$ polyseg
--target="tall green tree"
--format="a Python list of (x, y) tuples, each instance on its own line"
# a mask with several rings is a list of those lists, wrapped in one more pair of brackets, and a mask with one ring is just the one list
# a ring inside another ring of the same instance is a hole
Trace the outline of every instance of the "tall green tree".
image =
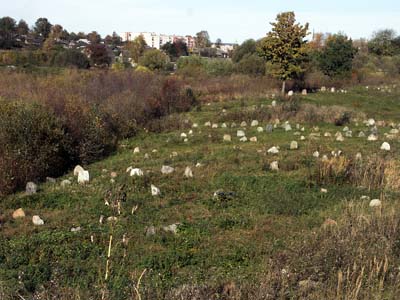
[(379, 56), (392, 56), (398, 54), (400, 54), (400, 50), (399, 39), (396, 35), (395, 31), (391, 29), (385, 29), (375, 32), (372, 37), (372, 38), (368, 43), (368, 48), (370, 52)]
[(144, 55), (140, 57), (139, 62), (140, 65), (146, 67), (151, 70), (165, 70), (167, 66), (170, 61), (168, 56), (166, 54), (161, 51), (157, 49), (151, 49), (146, 51), (145, 51)]
[(89, 55), (90, 62), (92, 66), (101, 67), (109, 66), (110, 65), (112, 60), (110, 54), (106, 45), (102, 44), (89, 44), (91, 45), (87, 46), (87, 51)]
[(20, 35), (27, 35), (29, 32), (29, 27), (27, 23), (22, 19), (18, 22), (17, 29), (17, 33)]
[(95, 31), (93, 31), (87, 35), (87, 39), (89, 40), (91, 44), (97, 44), (101, 42), (101, 38), (100, 34), (99, 34)]
[(13, 18), (9, 17), (4, 17), (0, 19), (0, 48), (7, 49), (11, 49), (15, 44), (16, 26), (16, 22)]
[(318, 58), (319, 66), (323, 73), (331, 77), (347, 77), (351, 75), (352, 65), (353, 59), (356, 53), (357, 53), (357, 49), (353, 47), (353, 41), (346, 36), (342, 34), (335, 34), (328, 37), (328, 38), (323, 49), (319, 54)]
[(126, 49), (129, 53), (129, 55), (135, 63), (138, 63), (139, 62), (139, 58), (143, 55), (147, 47), (147, 45), (143, 36), (141, 35), (140, 35), (134, 39), (134, 40), (127, 43), (125, 47), (125, 51)]
[(276, 22), (271, 23), (272, 29), (265, 38), (262, 39), (258, 45), (257, 50), (260, 56), (263, 57), (273, 65), (273, 75), (282, 81), (282, 93), (286, 92), (285, 91), (286, 80), (290, 79), (304, 71), (302, 64), (306, 57), (306, 42), (305, 37), (307, 36), (309, 26), (307, 22), (304, 26), (296, 23), (295, 12), (285, 12), (277, 15)]
[(34, 29), (34, 33), (38, 36), (42, 37), (43, 39), (47, 39), (51, 31), (52, 25), (48, 20), (47, 18), (39, 18), (35, 23)]
[(233, 62), (237, 63), (241, 60), (246, 56), (254, 54), (257, 52), (256, 49), (256, 41), (252, 39), (249, 39), (245, 41), (240, 45), (235, 48), (233, 52), (232, 59)]
[(187, 44), (182, 40), (177, 40), (172, 43), (170, 41), (162, 46), (162, 50), (172, 59), (170, 60), (175, 60), (180, 57), (182, 56), (186, 56), (188, 55), (188, 51)]
[(210, 37), (208, 31), (207, 31), (204, 30), (197, 33), (195, 38), (196, 46), (198, 49), (210, 47), (211, 45)]

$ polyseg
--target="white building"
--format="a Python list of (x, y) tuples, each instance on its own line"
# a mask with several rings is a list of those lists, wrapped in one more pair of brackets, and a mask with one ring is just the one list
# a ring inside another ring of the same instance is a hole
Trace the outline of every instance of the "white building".
[(157, 34), (153, 32), (125, 32), (121, 34), (121, 36), (123, 41), (130, 41), (134, 40), (138, 36), (142, 35), (148, 46), (152, 48), (159, 49), (164, 45), (169, 42), (173, 43), (174, 41), (179, 40), (183, 40), (187, 45), (189, 49), (193, 49), (194, 47), (194, 38), (191, 36), (179, 36), (175, 35)]

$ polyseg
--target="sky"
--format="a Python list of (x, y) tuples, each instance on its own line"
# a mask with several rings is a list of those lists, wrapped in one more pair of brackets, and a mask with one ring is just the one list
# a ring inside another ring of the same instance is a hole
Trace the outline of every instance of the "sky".
[(368, 39), (375, 30), (387, 28), (393, 29), (400, 34), (400, 0), (394, 0), (255, 0), (240, 1), (230, 0), (203, 0), (199, 1), (167, 0), (18, 0), (10, 1), (0, 0), (0, 16), (10, 16), (17, 20), (24, 19), (31, 26), (40, 17), (47, 17), (52, 24), (59, 24), (69, 31), (82, 31), (87, 33), (96, 30), (103, 36), (110, 34), (114, 31), (119, 34), (130, 31), (135, 32), (149, 31), (158, 33), (184, 35), (193, 35), (202, 30), (208, 30), (212, 41), (221, 38), (223, 42), (241, 42), (250, 38), (257, 39), (263, 37), (271, 28), (269, 23), (273, 21), (278, 13), (286, 11), (295, 11), (297, 20), (301, 23), (309, 22), (311, 32), (328, 32), (332, 33), (343, 32), (354, 39), (363, 37)]

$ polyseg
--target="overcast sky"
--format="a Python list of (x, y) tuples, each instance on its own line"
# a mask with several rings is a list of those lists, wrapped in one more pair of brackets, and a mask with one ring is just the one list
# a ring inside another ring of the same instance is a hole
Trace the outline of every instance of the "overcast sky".
[(257, 39), (265, 35), (270, 28), (269, 22), (273, 21), (277, 13), (290, 10), (295, 12), (300, 23), (309, 22), (311, 31), (335, 33), (341, 31), (353, 38), (370, 37), (372, 32), (384, 28), (394, 28), (400, 35), (400, 0), (281, 0), (250, 0), (246, 1), (226, 0), (203, 0), (199, 1), (167, 0), (21, 0), (5, 1), (1, 0), (0, 16), (10, 16), (17, 20), (24, 19), (32, 26), (38, 17), (47, 17), (52, 24), (59, 24), (69, 31), (80, 31), (89, 32), (95, 30), (103, 35), (114, 32), (121, 33), (127, 31), (153, 31), (159, 33), (171, 34), (192, 35), (201, 30), (208, 30), (212, 41), (221, 38), (223, 42), (241, 42), (246, 39), (251, 38)]

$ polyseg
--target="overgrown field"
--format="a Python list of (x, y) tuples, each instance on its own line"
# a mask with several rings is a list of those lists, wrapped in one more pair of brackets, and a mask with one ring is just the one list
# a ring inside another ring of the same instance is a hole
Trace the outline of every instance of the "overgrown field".
[[(400, 90), (392, 86), (382, 89), (359, 87), (344, 93), (318, 93), (272, 104), (272, 97), (210, 103), (196, 110), (164, 118), (158, 126), (164, 127), (172, 121), (177, 125), (158, 133), (139, 130), (135, 137), (120, 141), (115, 154), (101, 161), (82, 166), (90, 172), (90, 184), (79, 185), (72, 173), (51, 182), (40, 184), (38, 192), (32, 195), (20, 193), (5, 197), (0, 202), (0, 299), (139, 299), (400, 299), (400, 227), (399, 202), (400, 172), (399, 165), (400, 145), (398, 132), (400, 119)], [(22, 207), (27, 217), (13, 220), (12, 212)], [(127, 167), (140, 168), (144, 176), (130, 176)], [(45, 221), (43, 226), (32, 225), (32, 215), (38, 215)], [(161, 174), (163, 164), (176, 168), (171, 174)], [(370, 199), (380, 199), (383, 205), (373, 208), (369, 207)], [(237, 136), (238, 129), (244, 131), (248, 141), (242, 143)], [(367, 137), (376, 130), (378, 141), (368, 141)], [(160, 189), (160, 195), (152, 196), (151, 184)], [(363, 122), (374, 117), (377, 126), (368, 126)], [(186, 166), (191, 168), (194, 177), (184, 177)], [(380, 150), (382, 142), (390, 143), (390, 151)], [(279, 153), (271, 154), (267, 151), (274, 146), (279, 147)], [(290, 150), (291, 141), (298, 141), (298, 149)], [(270, 170), (273, 161), (278, 162), (279, 170)], [(73, 184), (62, 187), (61, 181), (70, 179)], [(335, 135), (339, 131), (345, 139), (337, 142)], [(272, 132), (265, 131), (268, 124), (275, 125)], [(353, 132), (350, 138), (344, 130), (346, 126)], [(226, 134), (231, 135), (232, 141), (223, 141)], [(292, 130), (283, 129), (287, 120)], [(362, 130), (366, 137), (357, 137)], [(260, 124), (251, 127), (253, 120)]]

